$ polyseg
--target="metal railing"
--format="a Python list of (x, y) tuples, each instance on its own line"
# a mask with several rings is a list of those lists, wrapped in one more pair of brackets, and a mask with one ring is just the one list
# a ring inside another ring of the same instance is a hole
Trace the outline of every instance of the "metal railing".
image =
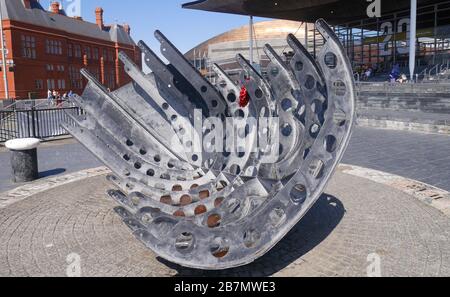
[(77, 107), (69, 107), (67, 108), (37, 109), (33, 108), (30, 110), (0, 111), (0, 142), (4, 142), (16, 138), (31, 138), (46, 139), (54, 137), (63, 136), (67, 135), (67, 133), (60, 125), (64, 122), (70, 120), (66, 113), (77, 115), (83, 114), (83, 110)]

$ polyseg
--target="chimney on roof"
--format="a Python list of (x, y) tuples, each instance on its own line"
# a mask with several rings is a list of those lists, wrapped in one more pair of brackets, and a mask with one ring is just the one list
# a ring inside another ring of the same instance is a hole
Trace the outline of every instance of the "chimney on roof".
[(55, 14), (59, 14), (60, 10), (60, 3), (57, 1), (53, 1), (50, 6), (51, 12)]
[(96, 17), (96, 23), (102, 30), (104, 29), (104, 25), (103, 14), (104, 12), (102, 8), (101, 7), (97, 7), (95, 11)]
[(123, 27), (124, 29), (127, 33), (129, 36), (131, 33), (131, 28), (129, 24), (124, 24)]

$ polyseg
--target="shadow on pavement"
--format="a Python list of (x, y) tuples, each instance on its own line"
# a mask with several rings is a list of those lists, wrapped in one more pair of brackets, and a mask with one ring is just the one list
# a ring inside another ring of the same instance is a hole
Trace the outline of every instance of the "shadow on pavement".
[(39, 178), (45, 178), (53, 176), (59, 175), (66, 172), (66, 169), (60, 168), (56, 168), (58, 169), (54, 169), (42, 172), (39, 173)]
[(317, 202), (299, 223), (289, 232), (287, 236), (268, 253), (264, 256), (256, 261), (246, 266), (220, 271), (207, 271), (185, 268), (167, 261), (161, 258), (157, 258), (161, 263), (177, 271), (177, 276), (219, 277), (222, 276), (244, 276), (263, 277), (270, 276), (280, 271), (309, 252), (317, 246), (329, 236), (341, 221), (345, 214), (345, 210), (344, 206), (340, 200), (330, 195), (323, 194)]

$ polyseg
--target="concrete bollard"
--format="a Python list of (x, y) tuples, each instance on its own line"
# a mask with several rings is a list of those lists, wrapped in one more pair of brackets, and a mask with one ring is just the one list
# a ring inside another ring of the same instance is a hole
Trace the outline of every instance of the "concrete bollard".
[(30, 182), (35, 180), (39, 178), (38, 165), (37, 148), (40, 143), (40, 139), (29, 138), (24, 139), (18, 139), (7, 141), (5, 145), (11, 152), (12, 180), (16, 183)]

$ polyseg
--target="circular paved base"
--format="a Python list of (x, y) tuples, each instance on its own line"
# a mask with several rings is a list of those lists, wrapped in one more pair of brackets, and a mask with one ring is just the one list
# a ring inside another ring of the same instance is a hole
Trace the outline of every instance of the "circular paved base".
[(65, 276), (71, 260), (67, 261), (68, 255), (75, 253), (81, 256), (81, 272), (83, 276), (168, 276), (181, 275), (198, 276), (202, 275), (241, 276), (367, 276), (368, 254), (377, 253), (381, 260), (381, 275), (386, 276), (450, 276), (450, 219), (437, 210), (404, 193), (370, 181), (341, 173), (337, 173), (325, 194), (291, 233), (268, 254), (250, 265), (236, 269), (219, 272), (209, 272), (186, 269), (159, 258), (136, 240), (113, 211), (115, 205), (104, 193), (110, 187), (102, 176), (68, 184), (31, 197), (0, 209), (0, 276)]

